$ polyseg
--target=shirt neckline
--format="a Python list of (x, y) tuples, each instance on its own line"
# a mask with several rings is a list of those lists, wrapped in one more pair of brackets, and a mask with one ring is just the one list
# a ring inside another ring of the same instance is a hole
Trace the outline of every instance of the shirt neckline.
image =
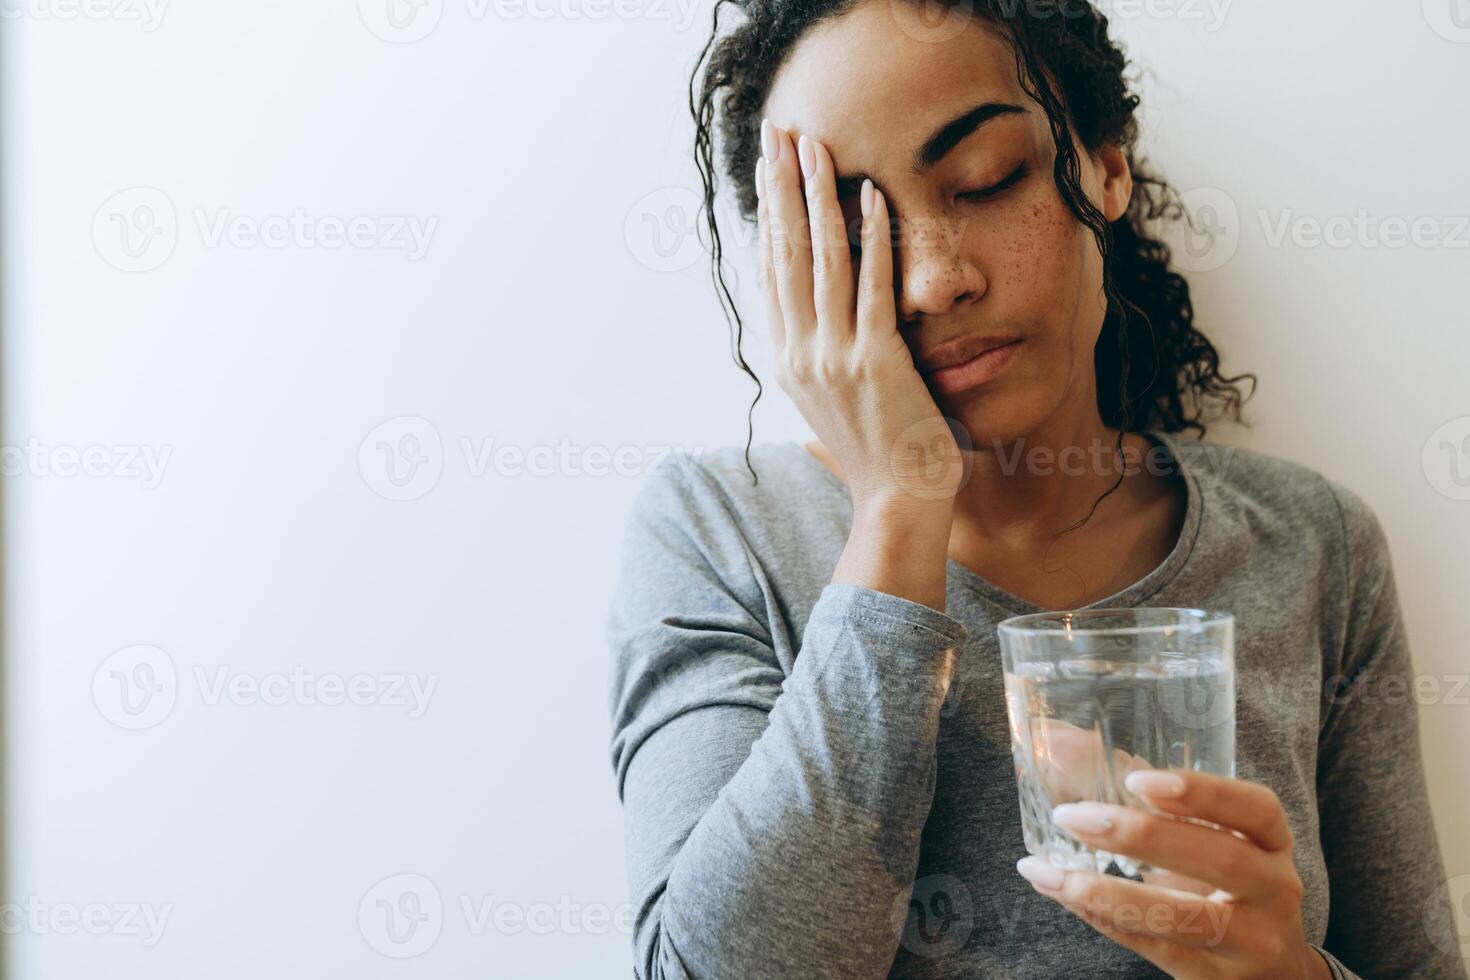
[[(1163, 446), (1185, 481), (1187, 496), (1186, 514), (1178, 537), (1171, 551), (1161, 563), (1140, 580), (1111, 595), (1100, 598), (1077, 609), (1117, 608), (1137, 606), (1156, 594), (1178, 575), (1191, 557), (1203, 522), (1204, 504), (1200, 480), (1186, 453), (1181, 453), (1176, 435), (1159, 429), (1147, 429), (1138, 433), (1154, 444)], [(953, 558), (946, 558), (949, 576), (993, 604), (1015, 615), (1052, 611), (1001, 588)], [(846, 484), (799, 442), (793, 440), (786, 443), (805, 460), (805, 465), (815, 468), (825, 485), (835, 490), (848, 509), (849, 523), (851, 519), (851, 497)]]

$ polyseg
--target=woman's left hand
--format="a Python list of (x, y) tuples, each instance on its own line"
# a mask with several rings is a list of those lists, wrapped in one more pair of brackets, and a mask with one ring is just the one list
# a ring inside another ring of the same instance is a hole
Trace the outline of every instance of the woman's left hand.
[[(1328, 964), (1304, 939), (1300, 909), (1304, 888), (1292, 861), (1293, 838), (1283, 807), (1272, 789), (1257, 783), (1195, 771), (1174, 769), (1131, 772), (1124, 785), (1165, 814), (1094, 802), (1065, 804), (1054, 809), (1054, 819), (1080, 840), (1093, 847), (1122, 854), (1174, 873), (1143, 882), (1089, 871), (1054, 867), (1041, 857), (1029, 856), (1016, 865), (1038, 892), (1059, 902), (1094, 928), (1180, 980), (1212, 980), (1216, 978), (1271, 978), (1275, 980), (1331, 980)], [(1204, 886), (1177, 890), (1158, 883), (1181, 876)], [(1205, 820), (1216, 827), (1175, 817)]]

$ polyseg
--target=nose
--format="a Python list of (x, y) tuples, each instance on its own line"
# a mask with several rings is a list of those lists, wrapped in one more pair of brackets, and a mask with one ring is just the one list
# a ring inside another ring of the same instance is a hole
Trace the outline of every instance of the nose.
[(989, 284), (982, 272), (965, 250), (961, 224), (943, 217), (921, 216), (898, 219), (899, 233), (894, 242), (898, 283), (898, 312), (902, 322), (911, 323), (925, 316), (934, 317), (951, 312), (956, 306), (976, 301), (985, 294)]

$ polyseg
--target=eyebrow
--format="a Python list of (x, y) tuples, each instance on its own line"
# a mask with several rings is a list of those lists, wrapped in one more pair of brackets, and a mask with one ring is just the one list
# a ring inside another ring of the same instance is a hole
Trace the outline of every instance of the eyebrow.
[[(911, 165), (913, 175), (921, 177), (961, 142), (992, 119), (1002, 116), (1025, 113), (1020, 106), (1008, 103), (986, 102), (977, 105), (939, 127), (915, 153)], [(870, 175), (863, 172), (836, 175), (836, 193), (839, 199), (858, 193), (864, 179), (871, 179)]]

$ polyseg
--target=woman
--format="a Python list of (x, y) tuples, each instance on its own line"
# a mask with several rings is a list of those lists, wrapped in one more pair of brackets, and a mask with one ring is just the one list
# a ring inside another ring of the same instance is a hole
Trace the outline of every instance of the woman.
[[(1413, 670), (1382, 527), (1358, 495), (1300, 464), (1203, 444), (1206, 403), (1242, 404), (1211, 343), (1194, 327), (1187, 288), (1144, 223), (1167, 210), (1168, 186), (1138, 169), (1135, 107), (1104, 17), (1079, 0), (995, 0), (934, 13), (904, 0), (753, 0), (739, 29), (711, 44), (695, 111), (701, 172), (711, 171), (713, 106), (720, 99), (726, 170), (759, 230), (763, 290), (777, 377), (820, 439), (678, 455), (649, 478), (634, 507), (611, 618), (613, 759), (625, 815), (639, 977), (1462, 977), (1442, 885), (1445, 877), (1424, 788), (1414, 700), (1385, 694)], [(1055, 868), (1024, 853), (994, 625), (1008, 616), (1048, 609), (1145, 605), (1227, 609), (1237, 614), (1237, 777), (1156, 771), (1135, 787), (1163, 813), (1080, 804), (1066, 824), (1081, 839), (1176, 872), (1142, 880)]]

